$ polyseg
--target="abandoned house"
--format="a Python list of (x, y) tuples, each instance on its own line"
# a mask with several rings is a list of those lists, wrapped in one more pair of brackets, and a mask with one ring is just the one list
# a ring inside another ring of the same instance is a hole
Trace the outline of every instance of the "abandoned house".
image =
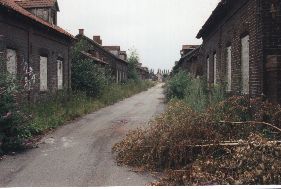
[(137, 67), (136, 67), (138, 75), (139, 75), (140, 79), (145, 80), (149, 79), (149, 69), (147, 67), (143, 67), (142, 64), (143, 63), (138, 63)]
[(57, 26), (57, 13), (59, 10), (58, 2), (55, 0), (0, 0), (0, 33), (2, 40), (2, 49), (7, 65), (0, 69), (6, 70), (16, 77), (21, 78), (26, 77), (26, 72), (32, 72), (33, 83), (30, 94), (28, 95), (31, 100), (34, 101), (48, 93), (64, 89), (70, 89), (71, 72), (70, 71), (71, 62), (70, 58), (70, 49), (74, 40), (73, 36)]
[(180, 60), (176, 62), (175, 69), (175, 70), (179, 70), (180, 69), (185, 71), (189, 73), (193, 76), (197, 77), (198, 76), (203, 76), (203, 66), (202, 62), (200, 62), (201, 51), (201, 47), (197, 45), (184, 45), (182, 50), (181, 51), (181, 56), (182, 56)]
[(76, 37), (78, 44), (79, 42), (82, 46), (82, 52), (83, 54), (96, 59), (98, 63), (110, 65), (109, 66), (111, 70), (112, 74), (112, 75), (115, 79), (117, 83), (128, 80), (127, 79), (128, 65), (128, 63), (125, 58), (126, 58), (126, 52), (124, 51), (120, 51), (120, 47), (118, 46), (111, 46), (103, 47), (102, 45), (102, 41), (100, 37), (101, 36), (93, 36), (93, 40), (84, 35), (84, 29), (79, 29), (79, 33)]
[(227, 84), (227, 91), (234, 93), (248, 94), (253, 97), (264, 95), (268, 98), (275, 102), (281, 102), (281, 0), (222, 0), (218, 5), (197, 35), (197, 39), (202, 38), (203, 42), (201, 53), (201, 58), (204, 65), (204, 71), (210, 84), (223, 83)]
[(180, 50), (181, 57), (182, 57), (188, 53), (194, 50), (199, 47), (201, 46), (199, 45), (183, 45), (182, 48), (181, 52)]

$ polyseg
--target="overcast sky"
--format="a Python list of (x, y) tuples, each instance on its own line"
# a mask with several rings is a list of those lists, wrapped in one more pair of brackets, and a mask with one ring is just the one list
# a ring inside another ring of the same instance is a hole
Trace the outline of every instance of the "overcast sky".
[(81, 28), (85, 29), (85, 33), (90, 39), (94, 35), (100, 35), (104, 45), (120, 45), (122, 50), (127, 50), (131, 48), (135, 48), (139, 54), (140, 60), (144, 66), (157, 70), (158, 68), (163, 69), (170, 69), (174, 66), (174, 62), (180, 58), (180, 52), (182, 44), (201, 44), (201, 40), (196, 39), (196, 35), (220, 0), (78, 0), (58, 0), (60, 8), (58, 20), (59, 25), (74, 35), (78, 34), (78, 29)]

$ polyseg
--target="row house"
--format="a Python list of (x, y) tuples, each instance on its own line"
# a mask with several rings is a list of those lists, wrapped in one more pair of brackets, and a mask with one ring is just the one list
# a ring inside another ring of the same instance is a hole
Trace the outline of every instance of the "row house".
[(202, 38), (203, 42), (200, 54), (202, 62), (204, 66), (204, 72), (209, 83), (211, 84), (226, 83), (228, 92), (243, 94), (248, 94), (253, 97), (264, 95), (268, 98), (275, 102), (281, 102), (281, 0), (222, 0), (218, 5), (197, 35), (198, 39)]
[[(2, 56), (5, 60), (5, 65), (0, 69), (9, 72), (14, 76), (24, 80), (30, 89), (29, 98), (33, 101), (35, 101), (48, 93), (71, 88), (71, 65), (70, 50), (71, 46), (74, 41), (74, 37), (57, 25), (57, 13), (60, 9), (56, 0), (0, 0), (0, 24), (1, 48)], [(32, 87), (28, 81), (28, 80), (32, 79)], [(33, 78), (23, 78), (25, 77), (31, 77)], [(31, 73), (27, 76), (26, 73)]]
[(93, 36), (93, 38), (92, 39), (84, 35), (84, 29), (79, 29), (79, 33), (76, 37), (77, 41), (77, 44), (81, 44), (79, 45), (82, 46), (81, 52), (85, 58), (86, 55), (89, 58), (94, 58), (93, 60), (98, 63), (107, 66), (111, 69), (112, 75), (115, 79), (117, 83), (119, 83), (127, 80), (128, 70), (128, 62), (126, 61), (127, 57), (127, 55), (125, 51), (120, 51), (120, 47), (118, 46), (103, 46), (100, 36)]
[(182, 50), (181, 51), (181, 56), (182, 56), (180, 60), (176, 62), (175, 69), (178, 70), (180, 69), (185, 71), (189, 73), (193, 76), (197, 77), (198, 76), (203, 76), (203, 66), (202, 62), (200, 62), (201, 59), (200, 58), (201, 46), (195, 45), (184, 45)]
[(145, 80), (149, 79), (149, 69), (146, 67), (144, 67), (143, 68), (142, 63), (138, 63), (136, 68), (137, 72), (140, 77), (140, 79)]

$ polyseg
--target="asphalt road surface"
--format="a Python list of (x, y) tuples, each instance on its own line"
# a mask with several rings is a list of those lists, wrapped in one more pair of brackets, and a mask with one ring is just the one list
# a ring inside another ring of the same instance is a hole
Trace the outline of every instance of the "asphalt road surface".
[(66, 187), (73, 186), (77, 187), (90, 186), (142, 186), (154, 180), (153, 176), (136, 173), (125, 167), (119, 167), (114, 160), (111, 150), (112, 146), (123, 138), (129, 129), (133, 129), (139, 127), (145, 127), (150, 119), (163, 111), (164, 107), (163, 102), (163, 91), (161, 85), (157, 86), (147, 91), (143, 92), (116, 104), (97, 111), (71, 123), (63, 126), (53, 133), (43, 138), (39, 144), (39, 148), (33, 149), (27, 152), (13, 156), (6, 156), (0, 163), (0, 187), (42, 187), (46, 186), (53, 187)]

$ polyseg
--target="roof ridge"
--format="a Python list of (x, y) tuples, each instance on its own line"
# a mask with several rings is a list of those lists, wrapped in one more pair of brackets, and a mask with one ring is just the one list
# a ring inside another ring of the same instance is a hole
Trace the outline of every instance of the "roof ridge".
[(60, 27), (56, 25), (48, 23), (48, 22), (36, 16), (25, 9), (16, 3), (16, 0), (0, 0), (0, 7), (1, 5), (16, 12), (37, 22), (54, 30), (71, 38), (73, 38), (75, 37)]

